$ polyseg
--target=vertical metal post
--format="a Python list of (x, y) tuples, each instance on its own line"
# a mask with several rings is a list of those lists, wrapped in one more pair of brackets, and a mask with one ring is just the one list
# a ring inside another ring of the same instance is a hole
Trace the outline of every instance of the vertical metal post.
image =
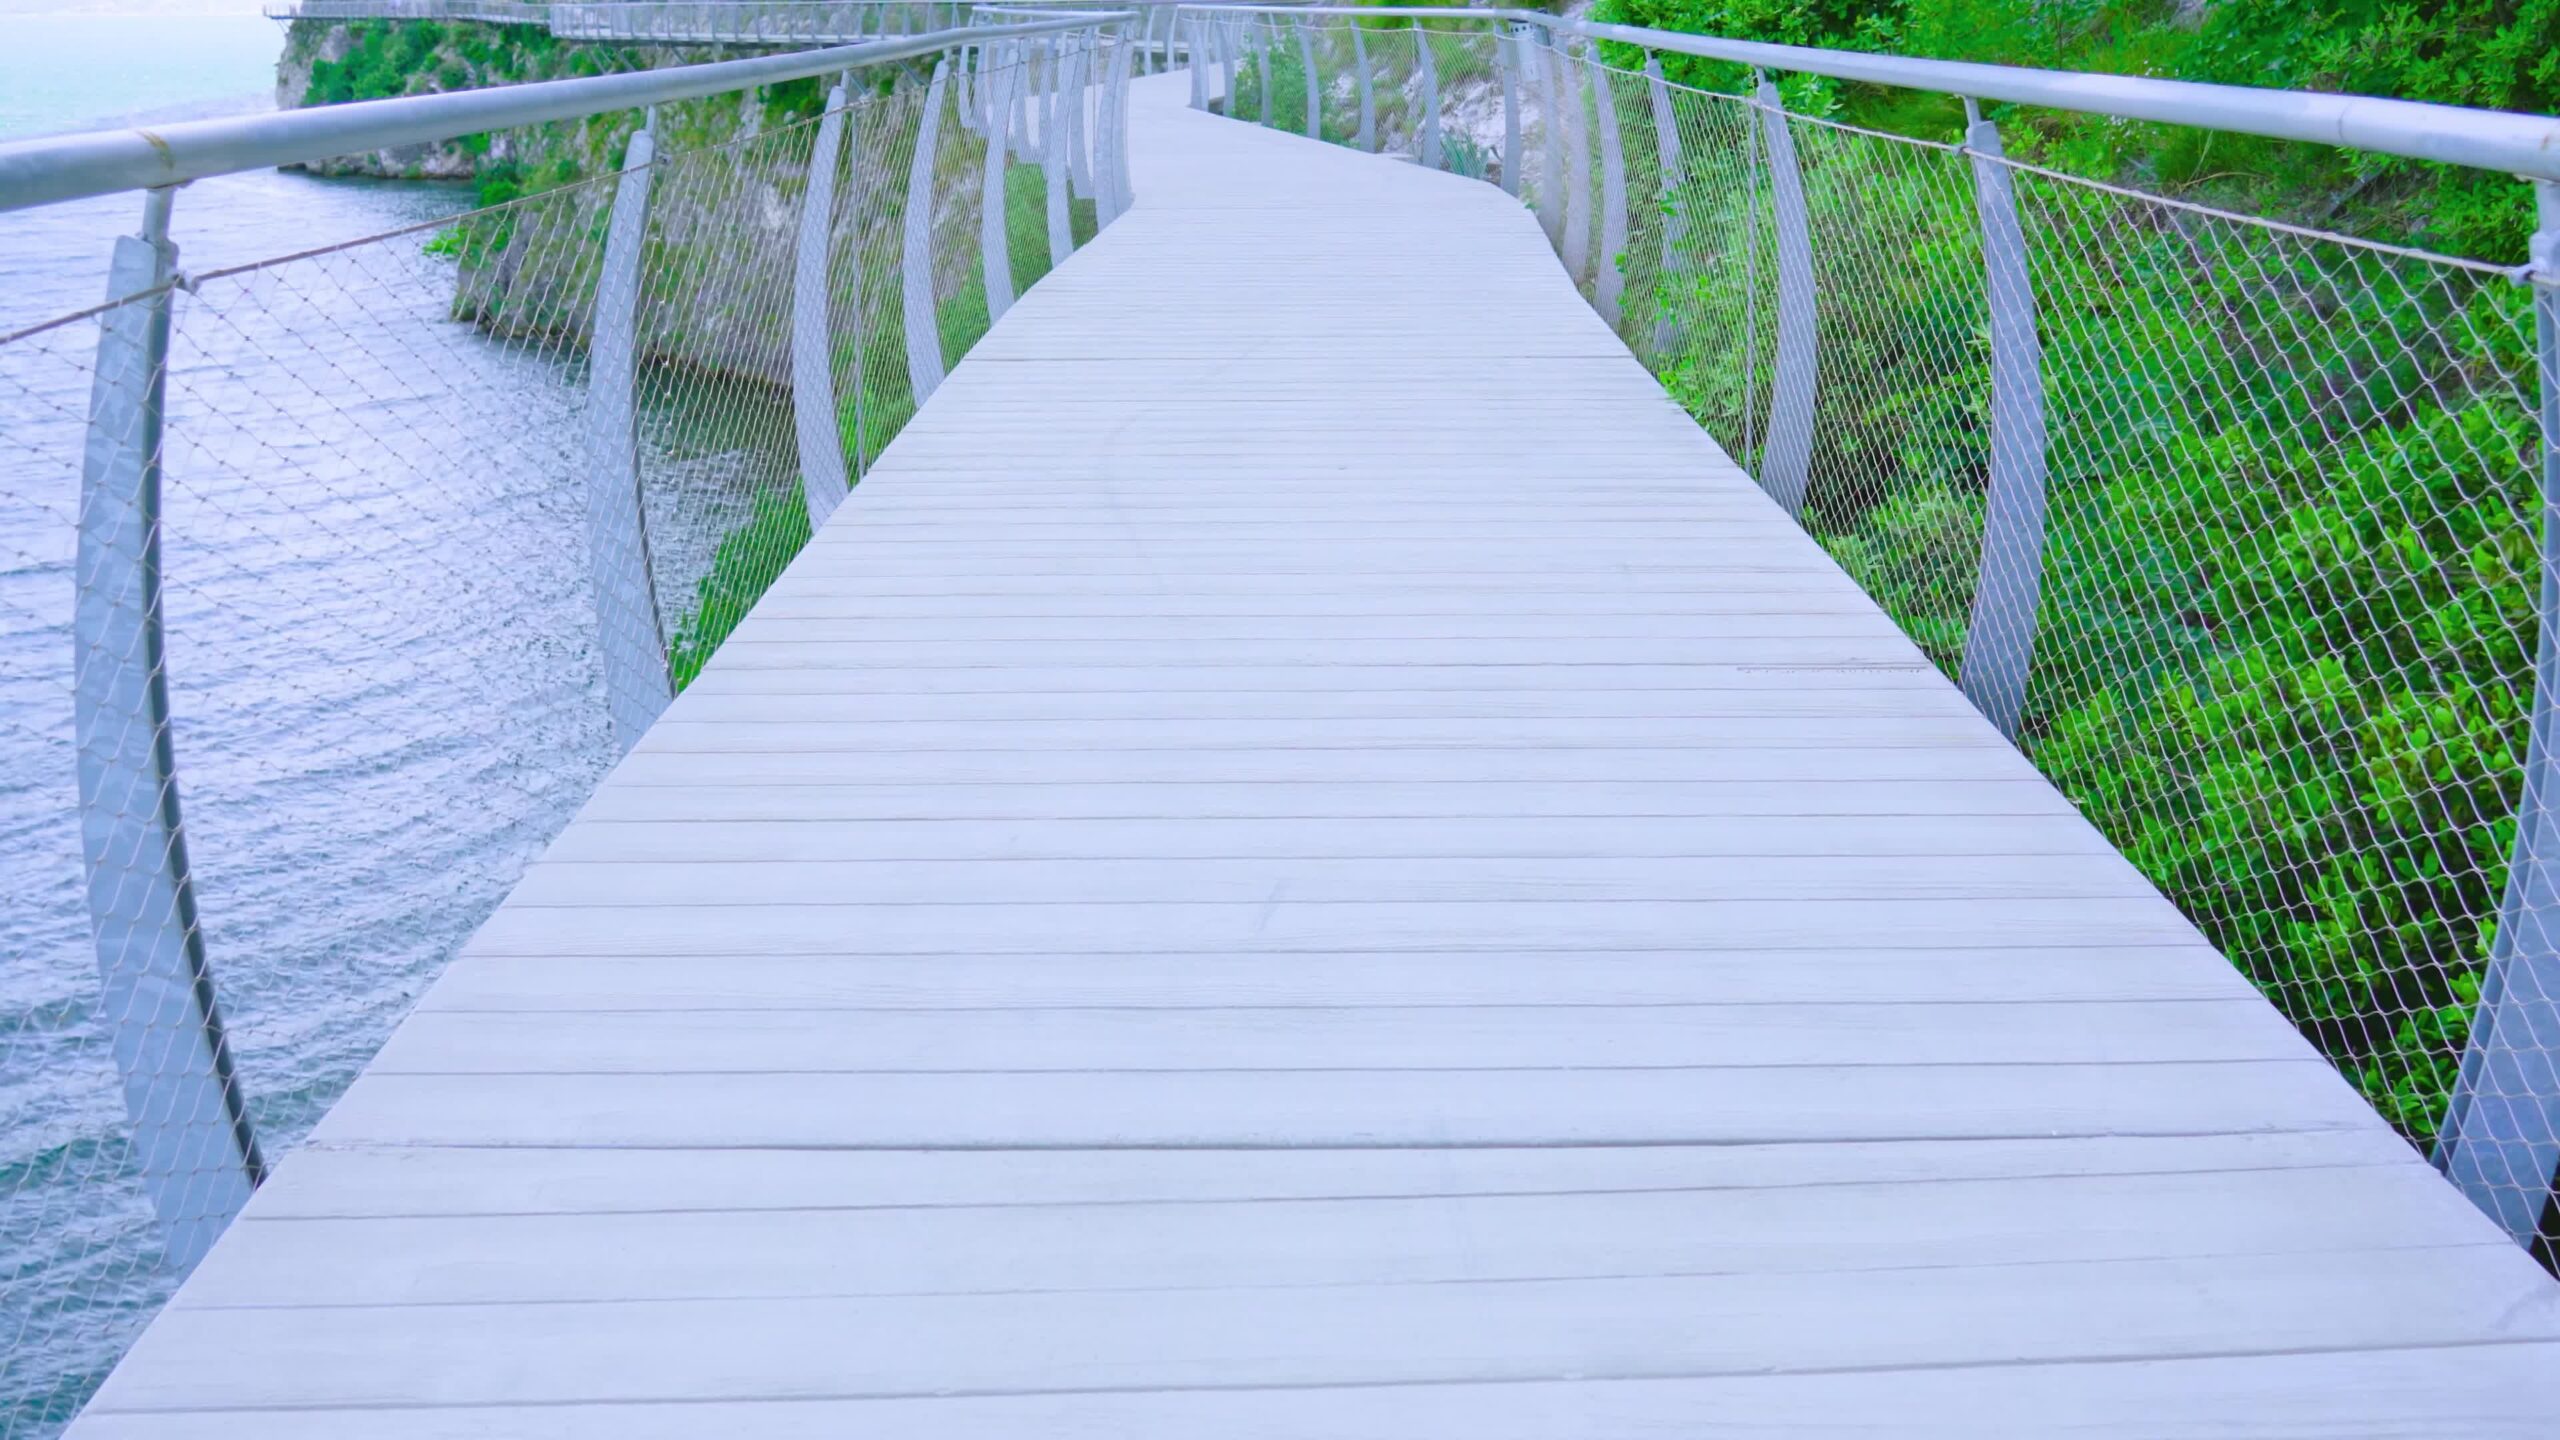
[(1563, 243), (1562, 199), (1564, 186), (1561, 157), (1562, 103), (1556, 68), (1548, 62), (1546, 44), (1538, 34), (1525, 24), (1518, 27), (1517, 36), (1524, 58), (1533, 64), (1543, 94), (1544, 120), (1541, 138), (1540, 181), (1536, 197), (1536, 212), (1553, 248), (1561, 255)]
[(1134, 52), (1124, 54), (1116, 70), (1117, 82), (1114, 88), (1110, 121), (1113, 135), (1113, 182), (1115, 189), (1114, 219), (1124, 214), (1135, 204), (1134, 184), (1131, 171), (1128, 122), (1131, 75)]
[(1073, 72), (1065, 137), (1069, 152), (1069, 171), (1073, 198), (1092, 200), (1096, 194), (1087, 137), (1092, 123), (1092, 90), (1096, 79), (1095, 62), (1098, 53), (1090, 36), (1080, 39), (1072, 59)]
[(619, 748), (629, 750), (670, 702), (672, 692), (649, 555), (638, 461), (635, 394), (640, 278), (654, 160), (654, 112), (648, 124), (630, 138), (611, 212), (594, 304), (585, 426), (590, 557), (594, 574), (608, 703)]
[[(1647, 53), (1645, 73), (1656, 134), (1661, 208), (1665, 214), (1659, 273), (1667, 279), (1682, 270), (1680, 246), (1686, 232), (1686, 216), (1679, 190), (1685, 183), (1685, 158), (1677, 124), (1677, 114), (1657, 55)], [(1652, 343), (1657, 356), (1675, 349), (1682, 333), (1674, 311), (1667, 310), (1656, 318)]]
[(1776, 237), (1778, 286), (1777, 351), (1767, 439), (1760, 477), (1763, 488), (1792, 516), (1801, 516), (1808, 484), (1816, 401), (1818, 331), (1808, 212), (1787, 118), (1776, 85), (1764, 80), (1756, 92), (1771, 180)]
[(2560, 1166), (2560, 812), (2560, 613), (2560, 287), (2560, 185), (2538, 180), (2539, 227), (2530, 248), (2541, 432), (2541, 566), (2534, 692), (2511, 868), (2457, 1084), (2434, 1156), (2448, 1178), (2522, 1244), (2534, 1242)]
[(1047, 110), (1042, 110), (1042, 99), (1050, 88), (1050, 38), (1019, 42), (1014, 50), (1014, 103), (1021, 128), (1021, 142), (1014, 145), (1014, 158), (1027, 164), (1039, 164), (1039, 153), (1050, 141), (1050, 125), (1047, 121)]
[(971, 109), (976, 121), (977, 133), (995, 138), (1001, 144), (1003, 118), (993, 80), (998, 65), (997, 50), (1001, 42), (991, 42), (971, 47), (972, 71), (969, 77)]
[(1037, 49), (1029, 41), (1006, 41), (1007, 64), (1004, 83), (1005, 105), (1014, 158), (1035, 162), (1038, 157), (1034, 149), (1029, 100), (1037, 93), (1031, 81), (1031, 70)]
[(1504, 130), (1502, 161), (1502, 188), (1515, 198), (1521, 194), (1521, 125), (1519, 92), (1521, 47), (1515, 28), (1506, 27), (1495, 32), (1497, 54), (1501, 69)]
[(1125, 169), (1125, 135), (1121, 127), (1132, 49), (1124, 37), (1116, 36), (1104, 63), (1105, 69), (1101, 91), (1101, 111), (1095, 119), (1095, 145), (1093, 161), (1098, 227), (1108, 227), (1124, 212), (1130, 198)]
[(1204, 34), (1205, 22), (1195, 14), (1191, 19), (1191, 37), (1187, 55), (1192, 109), (1205, 111), (1207, 107), (1207, 71), (1202, 59), (1205, 46)]
[(83, 460), (74, 575), (73, 674), (74, 734), (87, 902), (101, 983), (100, 1012), (121, 1077), (136, 1169), (160, 1223), (166, 1261), (181, 1272), (194, 1266), (263, 1179), (264, 1167), (236, 1079), (200, 931), (180, 813), (164, 652), (161, 556), (162, 429), (176, 249), (167, 239), (172, 191), (148, 191), (140, 236), (117, 239), (107, 285), (109, 301), (124, 300), (102, 314)]
[(2012, 181), (1995, 124), (1981, 119), (1970, 99), (1968, 137), (1981, 227), (1991, 339), (1991, 415), (1989, 489), (1979, 575), (1960, 671), (1961, 689), (2007, 735), (2015, 740), (2033, 659), (2045, 532), (2047, 453), (2036, 307), (2023, 232), (2016, 214)]
[(1563, 256), (1566, 269), (1578, 283), (1590, 276), (1591, 206), (1590, 144), (1586, 135), (1587, 97), (1568, 47), (1560, 47), (1550, 53), (1563, 123), (1560, 139), (1565, 174)]
[(1053, 36), (1049, 43), (1049, 60), (1046, 70), (1049, 85), (1043, 122), (1043, 154), (1045, 213), (1051, 268), (1063, 263), (1074, 251), (1069, 190), (1067, 146), (1064, 141), (1064, 110), (1070, 99), (1067, 83), (1068, 60), (1063, 40)]
[(1008, 241), (1007, 186), (1009, 118), (1012, 110), (1013, 68), (1005, 65), (981, 81), (981, 91), (989, 94), (994, 122), (988, 129), (982, 172), (981, 205), (981, 258), (982, 280), (990, 325), (1001, 319), (1015, 301)]
[(1294, 24), (1302, 66), (1303, 85), (1305, 93), (1305, 133), (1308, 138), (1322, 141), (1321, 109), (1322, 91), (1319, 82), (1316, 55), (1312, 35), (1305, 21), (1299, 18)]
[(1628, 241), (1629, 224), (1622, 137), (1614, 87), (1594, 45), (1586, 55), (1582, 69), (1592, 94), (1601, 163), (1601, 237), (1594, 282), (1594, 305), (1600, 315), (1614, 330), (1620, 324), (1623, 275), (1621, 268)]
[(1236, 104), (1238, 96), (1237, 75), (1239, 63), (1239, 22), (1231, 18), (1223, 18), (1217, 26), (1220, 46), (1220, 57), (1224, 76), (1221, 97), (1222, 112), (1227, 118), (1236, 119)]
[[(1745, 211), (1744, 368), (1741, 408), (1742, 452), (1740, 463), (1753, 474), (1758, 472), (1757, 439), (1759, 432), (1757, 362), (1760, 191), (1766, 156), (1761, 113), (1755, 104), (1744, 107), (1747, 194)], [(1753, 70), (1750, 83), (1755, 93), (1760, 81), (1760, 72)]]
[(849, 491), (833, 382), (827, 275), (843, 129), (850, 118), (845, 85), (832, 87), (814, 142), (795, 257), (791, 349), (794, 417), (805, 500), (813, 533), (822, 526)]
[(1444, 159), (1436, 69), (1429, 33), (1418, 18), (1411, 25), (1417, 56), (1417, 68), (1420, 90), (1421, 117), (1417, 142), (1417, 159), (1425, 169), (1444, 169)]
[(1101, 69), (1093, 86), (1093, 149), (1084, 159), (1093, 176), (1093, 229), (1109, 228), (1120, 199), (1111, 180), (1111, 88), (1119, 68), (1119, 45), (1109, 49), (1096, 49), (1096, 63)]
[(1107, 228), (1116, 217), (1117, 192), (1113, 177), (1112, 144), (1112, 111), (1120, 47), (1097, 51), (1100, 72), (1096, 89), (1097, 107), (1092, 119), (1089, 164), (1094, 190), (1097, 229)]
[(1259, 18), (1253, 22), (1253, 55), (1258, 86), (1259, 123), (1266, 128), (1273, 126), (1273, 97), (1270, 22), (1267, 18)]
[(945, 372), (938, 331), (938, 313), (933, 280), (932, 235), (935, 160), (943, 101), (952, 65), (949, 56), (938, 59), (928, 85), (909, 177), (902, 226), (902, 313), (911, 389), (915, 403), (920, 408), (944, 379)]
[(1365, 45), (1365, 28), (1355, 16), (1351, 22), (1359, 105), (1358, 127), (1355, 139), (1356, 148), (1368, 153), (1375, 153), (1377, 148), (1376, 106), (1372, 66)]

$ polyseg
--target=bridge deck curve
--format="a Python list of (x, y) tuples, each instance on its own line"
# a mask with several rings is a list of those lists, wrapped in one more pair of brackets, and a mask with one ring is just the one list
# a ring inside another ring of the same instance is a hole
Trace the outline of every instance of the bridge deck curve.
[(767, 1437), (1406, 1440), (1738, 1435), (2546, 1435), (2559, 1412), (2560, 1292), (2398, 1140), (1677, 410), (1572, 293), (1531, 218), (1492, 188), (1187, 112), (1179, 76), (1137, 85), (1134, 213), (1028, 295), (968, 359), (705, 673), (620, 768), (157, 1321), (73, 1432), (83, 1440)]

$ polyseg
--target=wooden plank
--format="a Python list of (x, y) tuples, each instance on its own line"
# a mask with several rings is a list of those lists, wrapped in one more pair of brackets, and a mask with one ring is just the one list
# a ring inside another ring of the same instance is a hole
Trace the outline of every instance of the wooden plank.
[[(1821, 639), (1898, 636), (1885, 616), (1870, 614), (1768, 614), (1682, 617), (1675, 621), (1641, 615), (1612, 620), (1593, 616), (1439, 615), (1403, 620), (1390, 616), (1211, 619), (1114, 617), (1107, 625), (1076, 618), (1024, 617), (930, 620), (910, 619), (895, 628), (902, 642), (1068, 643), (1203, 642), (1216, 645), (1407, 640), (1647, 640), (1668, 632), (1704, 640)], [(864, 627), (844, 624), (862, 616), (774, 617), (759, 615), (742, 624), (726, 644), (830, 643)]]
[(862, 939), (843, 935), (832, 950), (797, 956), (711, 952), (465, 955), (421, 1001), (419, 1011), (648, 1009), (1161, 1007), (1206, 1008), (1485, 1005), (1723, 1005), (2072, 1003), (2225, 999), (2252, 993), (2219, 955), (2197, 942), (2158, 947), (1841, 949), (1611, 952), (1587, 944), (1553, 951), (1384, 952), (1356, 947), (1264, 953), (1164, 950), (1101, 954), (1035, 950), (1016, 955), (966, 954), (938, 948), (911, 956), (849, 953)]
[(1771, 817), (1954, 816), (2077, 816), (2041, 778), (2001, 781), (1716, 781), (1677, 783), (1591, 781), (1539, 784), (1256, 784), (1209, 782), (1056, 784), (842, 785), (781, 781), (723, 786), (608, 785), (591, 800), (582, 817), (597, 820), (727, 819), (764, 821), (935, 819), (1151, 819), (1196, 815), (1208, 819), (1411, 819), (1634, 816), (1704, 820)]
[(604, 1214), (663, 1211), (1149, 1203), (1802, 1188), (1841, 1185), (1923, 1186), (1950, 1182), (2368, 1167), (2408, 1168), (2409, 1146), (2392, 1134), (2364, 1129), (2230, 1135), (2042, 1137), (1760, 1145), (1302, 1150), (963, 1150), (653, 1149), (308, 1145), (292, 1155), (293, 1183), (261, 1189), (247, 1213), (259, 1219)]
[(1214, 1008), (837, 1009), (681, 1011), (608, 1009), (615, 997), (600, 993), (587, 1013), (443, 1008), (419, 1013), (375, 1058), (370, 1074), (498, 1074), (1063, 1071), (1583, 1069), (1602, 1056), (1612, 1068), (1744, 1067), (1833, 1062), (1852, 1053), (1872, 1065), (2288, 1060), (2311, 1056), (2299, 1035), (2249, 995), (2214, 1001), (2062, 1004), (1573, 1007), (1513, 1006)]
[(1083, 951), (1100, 954), (1209, 950), (1262, 955), (1317, 950), (1547, 949), (1564, 955), (1593, 948), (1675, 950), (2062, 948), (2083, 944), (2150, 946), (2195, 943), (2194, 927), (2158, 898), (1981, 901), (1973, 899), (1673, 901), (1416, 901), (1291, 904), (1284, 895), (1259, 902), (1011, 906), (964, 903), (891, 906), (811, 904), (508, 906), (492, 917), (467, 948), (471, 954), (619, 955), (1056, 953), (1063, 935)]
[(791, 1210), (250, 1221), (217, 1261), (197, 1270), (179, 1303), (189, 1308), (483, 1304), (804, 1297), (1443, 1284), (1650, 1275), (1802, 1274), (1984, 1264), (2019, 1266), (2147, 1258), (2322, 1253), (2390, 1246), (2412, 1230), (2478, 1225), (2481, 1244), (2498, 1243), (2489, 1221), (2421, 1169), (2395, 1165), (2162, 1175), (1524, 1195), (903, 1207), (853, 1204)]
[(1317, 726), (1293, 719), (1117, 719), (1087, 726), (1068, 719), (1029, 727), (953, 720), (850, 728), (833, 721), (670, 717), (653, 726), (641, 743), (652, 753), (769, 751), (811, 755), (830, 751), (1231, 750), (1565, 749), (1622, 751), (1652, 749), (2007, 749), (2006, 744), (1979, 715), (1928, 716), (1679, 718), (1545, 717), (1518, 721), (1489, 718), (1359, 720)]
[(1314, 784), (1506, 784), (1650, 779), (1661, 782), (1946, 780), (1966, 783), (2028, 778), (2034, 773), (2015, 752), (1991, 745), (1944, 747), (1693, 749), (1553, 749), (1525, 746), (1460, 750), (1426, 748), (1098, 751), (1072, 749), (956, 751), (633, 752), (614, 773), (620, 785), (724, 786), (769, 783), (824, 785), (904, 784), (908, 785), (1161, 783)]
[[(1438, 855), (1402, 856), (1383, 866), (1373, 858), (956, 859), (541, 862), (528, 869), (509, 902), (516, 908), (559, 906), (1009, 906), (1154, 904), (1292, 906), (1375, 903), (1667, 902), (1946, 899), (2104, 899), (2155, 895), (2149, 883), (2119, 857), (2100, 854), (2049, 856), (2012, 854), (1995, 857), (1916, 855), (1877, 857), (1567, 857), (1522, 861)], [(1443, 848), (1463, 848), (1454, 835)]]
[(1170, 1078), (1122, 1071), (917, 1074), (806, 1073), (483, 1076), (366, 1074), (313, 1131), (329, 1142), (498, 1145), (986, 1147), (1173, 1146), (1299, 1147), (1777, 1142), (1894, 1138), (2267, 1132), (2379, 1126), (2323, 1061), (2300, 1060), (2191, 1063), (1890, 1066), (1860, 1065), (1634, 1070), (1595, 1068), (1538, 1071), (1200, 1070)]
[(1451, 691), (1547, 692), (1561, 688), (1608, 693), (1689, 692), (1712, 688), (1741, 693), (1928, 689), (1943, 695), (1941, 676), (1919, 663), (1858, 664), (1762, 662), (1730, 665), (1333, 665), (1278, 671), (1217, 665), (1147, 669), (1116, 665), (1060, 667), (1043, 664), (1002, 669), (936, 669), (895, 672), (816, 665), (714, 666), (686, 694), (874, 693), (891, 690), (903, 694), (1034, 693), (1195, 694), (1202, 693), (1439, 694)]
[(2350, 1268), (2329, 1254), (1725, 1276), (1262, 1288), (1247, 1302), (1219, 1290), (739, 1299), (551, 1305), (170, 1309), (98, 1395), (103, 1410), (300, 1405), (540, 1404), (1017, 1393), (1064, 1390), (1387, 1384), (1753, 1373), (1801, 1367), (1816, 1353), (1843, 1369), (1979, 1361), (2143, 1360), (2209, 1354), (2560, 1338), (2560, 1289), (2510, 1245), (2369, 1252)]
[(746, 821), (614, 820), (592, 817), (564, 833), (546, 852), (546, 862), (640, 861), (725, 864), (790, 861), (1249, 858), (1262, 860), (1439, 856), (1574, 859), (1602, 854), (1699, 859), (1853, 856), (1993, 857), (2114, 855), (2101, 838), (2075, 815), (1928, 815), (1811, 817), (1513, 816), (1464, 820), (1371, 817), (1352, 832), (1332, 817), (1118, 819), (1096, 818)]
[(764, 1440), (1013, 1440), (1032, 1435), (1069, 1440), (1122, 1440), (1131, 1436), (1214, 1436), (1229, 1440), (1392, 1440), (1464, 1435), (1473, 1440), (1573, 1440), (1696, 1433), (1702, 1416), (1718, 1440), (1800, 1440), (1808, 1434), (1888, 1435), (1926, 1440), (2043, 1440), (2060, 1433), (2088, 1440), (2227, 1440), (2237, 1434), (2320, 1436), (2461, 1436), (2468, 1440), (2540, 1440), (2549, 1434), (2552, 1374), (2560, 1373), (2560, 1344), (2525, 1342), (2431, 1348), (1660, 1379), (1582, 1378), (1388, 1387), (1073, 1391), (1020, 1395), (558, 1406), (93, 1413), (76, 1431), (81, 1440), (413, 1440), (694, 1440), (701, 1435), (752, 1435)]
[[(1571, 639), (1371, 639), (1329, 642), (1300, 638), (1248, 640), (981, 641), (967, 647), (893, 637), (782, 641), (724, 651), (732, 668), (1007, 668), (1030, 660), (1054, 666), (1231, 667), (1466, 665), (1526, 666), (1813, 664), (1863, 665), (1909, 663), (1917, 654), (1907, 640), (1880, 632), (1854, 637), (1607, 638)], [(939, 562), (930, 554), (907, 553), (900, 562), (928, 569)], [(1217, 557), (1201, 557), (1204, 568), (1221, 564)]]
[(838, 724), (906, 720), (1257, 720), (1299, 722), (1302, 734), (1319, 738), (1330, 723), (1355, 720), (1568, 719), (1687, 721), (1730, 719), (1872, 719), (1903, 715), (1922, 722), (1977, 717), (1953, 692), (1892, 683), (1904, 671), (1865, 672), (1880, 682), (1864, 685), (1746, 686), (1649, 686), (1586, 692), (1527, 684), (1391, 690), (1306, 686), (1265, 689), (1164, 685), (1153, 688), (989, 686), (906, 690), (879, 685), (792, 689), (771, 682), (793, 672), (759, 672), (767, 683), (754, 689), (733, 682), (691, 686), (671, 704), (666, 723), (810, 721)]

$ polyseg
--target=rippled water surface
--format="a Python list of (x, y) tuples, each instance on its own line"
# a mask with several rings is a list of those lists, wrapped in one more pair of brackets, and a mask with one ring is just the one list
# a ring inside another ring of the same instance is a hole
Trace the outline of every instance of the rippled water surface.
[[(170, 378), (164, 556), (175, 751), (204, 936), (251, 1110), (270, 1157), (285, 1156), (602, 773), (612, 754), (592, 647), (576, 428), (578, 360), (495, 342), (450, 318), (451, 270), (427, 246), (433, 229), (179, 294)], [(0, 1350), (0, 1437), (51, 1434), (175, 1285), (123, 1150), (124, 1110), (95, 1004), (96, 966), (82, 898), (70, 736), (71, 526), (95, 325), (83, 322), (0, 347)], [(457, 188), (259, 173), (192, 185), (176, 201), (181, 264), (196, 272), (437, 219), (467, 203)], [(110, 237), (135, 225), (138, 203), (118, 198), (0, 217), (0, 334), (101, 299)], [(684, 487), (653, 543), (675, 566), (694, 565), (785, 461), (689, 448), (681, 404), (643, 420), (658, 489)]]

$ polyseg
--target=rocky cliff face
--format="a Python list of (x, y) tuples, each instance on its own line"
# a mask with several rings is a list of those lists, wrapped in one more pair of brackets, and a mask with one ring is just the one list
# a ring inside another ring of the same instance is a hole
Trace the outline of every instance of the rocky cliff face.
[[(792, 251), (805, 189), (812, 119), (824, 103), (821, 82), (809, 79), (660, 108), (640, 320), (642, 352), (652, 361), (776, 385), (787, 380)], [(498, 336), (583, 341), (614, 188), (609, 183), (642, 116), (626, 110), (567, 122), (339, 158), (308, 167), (318, 173), (475, 181), (488, 212), (466, 217), (437, 246), (456, 262), (455, 314)], [(472, 22), (301, 22), (292, 26), (278, 72), (279, 103), (287, 108), (470, 89), (738, 58), (736, 48), (674, 45), (614, 46), (559, 40), (541, 28)], [(856, 314), (883, 383), (903, 386), (901, 349), (869, 337), (895, 334), (898, 312), (896, 257), (907, 179), (895, 136), (913, 129), (926, 67), (911, 63), (861, 72), (883, 93), (860, 127), (862, 151), (840, 182), (834, 313)], [(986, 324), (978, 271), (981, 140), (946, 112), (938, 154), (933, 219), (936, 293), (950, 359)], [(1018, 196), (1017, 244), (1041, 248), (1037, 183)], [(1038, 168), (1016, 163), (1016, 182), (1037, 182)], [(1078, 202), (1079, 234), (1090, 233), (1090, 206)]]
[[(277, 101), (280, 109), (477, 89), (528, 82), (626, 72), (738, 57), (738, 50), (713, 46), (620, 46), (559, 40), (541, 27), (469, 22), (305, 21), (292, 23), (277, 67)], [(631, 126), (618, 127), (555, 126), (340, 157), (306, 167), (317, 173), (422, 179), (468, 179), (545, 168), (555, 183), (591, 171), (619, 149)], [(772, 88), (788, 108), (815, 109), (815, 81)], [(738, 132), (714, 120), (711, 133), (687, 138), (717, 143), (734, 138)], [(772, 102), (760, 94), (746, 104), (748, 124)]]

